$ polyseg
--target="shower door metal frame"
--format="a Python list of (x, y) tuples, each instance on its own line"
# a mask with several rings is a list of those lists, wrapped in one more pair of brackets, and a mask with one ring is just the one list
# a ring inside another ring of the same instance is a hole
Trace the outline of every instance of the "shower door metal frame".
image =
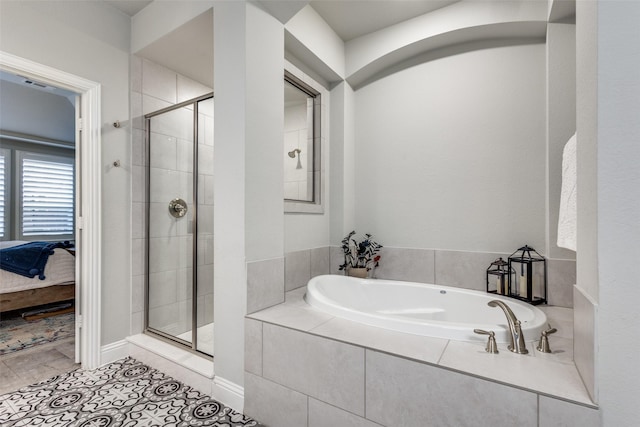
[[(212, 360), (214, 356), (197, 350), (197, 289), (198, 223), (197, 219), (198, 205), (198, 149), (199, 139), (198, 124), (199, 102), (214, 98), (214, 92), (206, 94), (145, 115), (146, 170), (145, 195), (146, 210), (145, 214), (146, 246), (144, 294), (144, 332), (171, 343), (178, 343), (188, 351)], [(172, 335), (149, 326), (149, 277), (150, 233), (150, 181), (151, 171), (150, 156), (151, 152), (150, 139), (151, 130), (150, 122), (153, 117), (185, 107), (193, 104), (193, 155), (192, 210), (192, 271), (191, 276), (192, 290), (191, 343)]]

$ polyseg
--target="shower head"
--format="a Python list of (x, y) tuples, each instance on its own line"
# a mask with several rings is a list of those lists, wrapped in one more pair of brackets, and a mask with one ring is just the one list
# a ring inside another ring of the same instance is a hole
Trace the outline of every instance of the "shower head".
[(287, 153), (290, 158), (295, 158), (297, 153), (298, 154), (301, 153), (301, 150), (298, 148), (295, 149)]

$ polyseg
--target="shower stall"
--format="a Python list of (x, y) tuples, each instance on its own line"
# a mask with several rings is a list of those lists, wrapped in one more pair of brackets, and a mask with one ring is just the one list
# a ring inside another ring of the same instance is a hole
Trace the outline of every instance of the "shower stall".
[(146, 115), (147, 168), (146, 191), (146, 232), (147, 249), (145, 295), (145, 332), (171, 341), (193, 352), (212, 357), (214, 353), (213, 342), (213, 241), (213, 114), (214, 108), (213, 93)]

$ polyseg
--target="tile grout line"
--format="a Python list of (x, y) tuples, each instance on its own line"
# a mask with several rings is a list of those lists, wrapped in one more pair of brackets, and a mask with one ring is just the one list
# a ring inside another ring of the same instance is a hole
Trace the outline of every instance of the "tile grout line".
[(363, 362), (364, 370), (364, 388), (363, 392), (364, 398), (364, 409), (363, 418), (367, 420), (367, 355), (368, 349), (364, 348), (364, 358)]
[(433, 283), (436, 284), (438, 283), (437, 280), (436, 274), (437, 270), (436, 265), (436, 261), (437, 255), (436, 257), (437, 251), (435, 250), (433, 250)]
[(264, 322), (260, 322), (261, 336), (261, 347), (260, 351), (261, 355), (260, 372), (260, 376), (263, 377), (264, 375)]
[[(318, 397), (307, 395), (303, 393), (292, 389), (288, 389), (302, 394), (307, 397), (309, 401), (313, 399), (314, 400), (335, 409), (346, 413), (347, 414), (363, 419), (378, 426), (385, 427), (375, 421), (369, 419), (359, 414), (352, 411), (336, 405), (337, 404), (327, 402), (323, 400)], [(267, 379), (266, 381), (269, 381), (273, 383), (278, 385), (282, 385), (276, 382)], [(284, 387), (288, 388), (289, 387), (283, 386)], [(341, 427), (343, 426), (338, 426)]]
[(440, 364), (448, 346), (450, 342), (450, 340), (448, 340), (443, 349), (441, 354), (436, 363), (437, 366), (440, 366)]
[[(312, 262), (311, 257), (312, 259), (312, 254), (311, 249), (310, 249), (305, 250), (309, 253), (309, 268), (308, 273), (309, 281), (311, 278)], [(305, 286), (304, 284), (303, 286)], [(308, 284), (308, 281), (307, 282)]]

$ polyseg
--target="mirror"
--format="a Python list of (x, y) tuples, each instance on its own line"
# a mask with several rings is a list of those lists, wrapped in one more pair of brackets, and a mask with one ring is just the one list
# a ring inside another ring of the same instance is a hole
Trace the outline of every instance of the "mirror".
[(319, 124), (315, 121), (320, 118), (316, 111), (319, 99), (319, 93), (289, 73), (285, 71), (284, 98), (284, 137), (283, 154), (284, 176), (284, 197), (286, 201), (314, 203), (319, 199), (314, 182), (317, 178), (315, 165), (316, 159), (316, 148), (315, 143), (318, 139)]

